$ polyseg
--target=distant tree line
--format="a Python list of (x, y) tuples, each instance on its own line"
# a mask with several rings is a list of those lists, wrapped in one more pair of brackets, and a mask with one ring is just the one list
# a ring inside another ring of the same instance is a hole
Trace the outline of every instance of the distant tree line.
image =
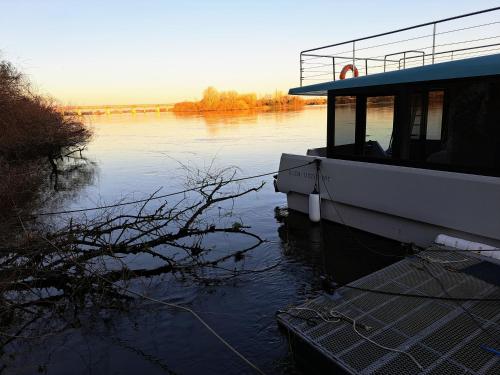
[(299, 109), (307, 105), (325, 104), (327, 100), (323, 98), (313, 99), (304, 99), (298, 96), (285, 95), (279, 91), (272, 95), (266, 95), (260, 98), (254, 93), (239, 94), (237, 91), (219, 91), (212, 87), (208, 87), (203, 93), (203, 98), (199, 101), (187, 101), (176, 103), (171, 111), (178, 112), (231, 111), (244, 110), (273, 110), (277, 111), (282, 110)]
[[(392, 96), (371, 96), (367, 97), (367, 104), (389, 103), (393, 103), (394, 101), (394, 97)], [(336, 99), (336, 104), (347, 104), (354, 105), (356, 102), (356, 97), (354, 96), (336, 96), (335, 101)]]

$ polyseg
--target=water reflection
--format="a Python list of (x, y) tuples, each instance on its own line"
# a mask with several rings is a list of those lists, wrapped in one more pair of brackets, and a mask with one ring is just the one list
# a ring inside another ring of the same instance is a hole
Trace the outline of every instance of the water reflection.
[[(134, 286), (159, 299), (188, 305), (200, 314), (213, 328), (269, 374), (298, 373), (290, 359), (286, 337), (279, 332), (275, 318), (276, 311), (292, 304), (298, 304), (323, 292), (325, 287), (320, 276), (327, 276), (341, 284), (351, 281), (393, 261), (393, 257), (380, 257), (373, 251), (390, 254), (400, 251), (399, 244), (331, 223), (311, 224), (306, 215), (293, 212), (275, 217), (274, 207), (285, 205), (286, 196), (273, 192), (271, 176), (260, 193), (237, 200), (234, 209), (239, 219), (268, 241), (237, 262), (227, 263), (229, 268), (243, 266), (248, 269), (262, 269), (274, 264), (279, 265), (266, 272), (243, 275), (217, 286), (190, 282), (168, 274), (142, 279)], [(97, 202), (115, 202), (120, 199), (143, 198), (160, 187), (163, 193), (176, 190), (184, 185), (178, 162), (208, 164), (216, 157), (215, 163), (222, 166), (237, 165), (242, 176), (277, 170), (281, 152), (304, 154), (307, 149), (324, 146), (326, 142), (326, 111), (323, 106), (294, 112), (266, 113), (249, 113), (218, 116), (178, 116), (171, 113), (102, 116), (89, 118), (96, 133), (86, 155), (98, 163), (99, 175), (93, 162), (83, 166), (81, 174), (58, 176), (59, 196), (73, 192), (74, 196), (63, 204), (66, 209), (95, 206)], [(5, 374), (32, 374), (40, 367), (49, 374), (84, 373), (137, 373), (228, 374), (253, 373), (248, 367), (222, 346), (190, 315), (147, 303), (137, 303), (125, 311), (99, 312), (81, 317), (82, 326), (70, 328), (62, 334), (31, 341), (10, 349), (16, 354), (8, 363)], [(148, 266), (148, 259), (134, 258), (135, 265)], [(228, 250), (239, 244), (220, 241)]]
[(98, 166), (96, 162), (90, 159), (80, 151), (77, 155), (69, 155), (57, 160), (56, 161), (51, 173), (50, 178), (53, 184), (53, 190), (56, 192), (70, 192), (74, 196), (78, 194), (78, 191), (88, 185), (94, 184)]
[(228, 131), (233, 131), (239, 126), (257, 125), (263, 118), (270, 117), (277, 123), (289, 121), (289, 120), (300, 115), (304, 110), (291, 109), (275, 112), (269, 111), (243, 110), (228, 111), (224, 112), (214, 111), (209, 111), (201, 113), (191, 112), (174, 112), (173, 114), (177, 120), (203, 120), (207, 127), (208, 133), (212, 136), (216, 136)]
[[(191, 283), (168, 274), (151, 278), (137, 284), (137, 288), (156, 298), (189, 306), (199, 313), (213, 328), (261, 367), (267, 374), (300, 374), (288, 352), (287, 338), (277, 329), (274, 312), (291, 304), (298, 304), (325, 291), (330, 292), (322, 277), (326, 275), (339, 284), (349, 282), (392, 262), (397, 258), (379, 257), (359, 245), (358, 241), (368, 244), (371, 249), (389, 254), (401, 251), (399, 244), (360, 232), (354, 232), (355, 242), (345, 227), (326, 222), (319, 225), (310, 223), (306, 215), (281, 209), (276, 211), (276, 219), (268, 219), (273, 210), (264, 211), (264, 224), (275, 232), (268, 234), (269, 242), (245, 258), (246, 267), (250, 268), (280, 260), (280, 266), (263, 273), (242, 275), (228, 283), (216, 286)], [(40, 367), (49, 374), (84, 373), (88, 372), (133, 374), (137, 373), (160, 374), (166, 373), (199, 374), (253, 374), (252, 370), (222, 346), (188, 314), (149, 303), (139, 303), (124, 310), (81, 313), (79, 319), (81, 326), (68, 329), (56, 335), (26, 342), (7, 349), (15, 353), (4, 370), (5, 374), (30, 374)]]
[(97, 164), (83, 153), (78, 153), (64, 156), (54, 161), (51, 168), (46, 159), (36, 160), (29, 160), (0, 166), (0, 172), (2, 179), (0, 186), (0, 196), (5, 198), (0, 203), (0, 221), (1, 227), (0, 234), (3, 244), (7, 243), (31, 225), (35, 225), (42, 220), (51, 221), (50, 217), (37, 217), (35, 213), (61, 209), (80, 195), (82, 189), (95, 183), (95, 177), (98, 170)]
[[(394, 262), (404, 250), (400, 243), (361, 231), (331, 222), (323, 221), (319, 224), (310, 222), (306, 215), (293, 211), (287, 211), (284, 218), (278, 219), (283, 223), (278, 229), (279, 236), (283, 242), (283, 252), (285, 256), (312, 268), (315, 275), (323, 275), (340, 284), (346, 284)], [(323, 285), (317, 284), (316, 289), (323, 288)], [(321, 282), (320, 278), (316, 278), (316, 282)]]

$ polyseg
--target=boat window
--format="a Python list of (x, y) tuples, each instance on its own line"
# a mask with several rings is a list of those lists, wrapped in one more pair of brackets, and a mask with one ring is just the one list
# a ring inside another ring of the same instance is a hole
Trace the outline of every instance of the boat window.
[[(427, 162), (434, 164), (447, 164), (454, 168), (463, 168), (473, 173), (477, 171), (493, 171), (500, 172), (500, 128), (497, 121), (500, 116), (500, 83), (497, 79), (496, 83), (487, 81), (470, 83), (457, 83), (449, 90), (447, 99), (448, 105), (446, 120), (447, 127), (446, 132), (441, 132), (439, 127), (431, 131), (433, 121), (441, 124), (442, 111), (429, 111), (429, 125), (428, 138), (433, 139), (439, 137), (438, 133), (446, 133), (442, 140), (426, 141), (439, 143), (438, 148), (426, 158)], [(433, 92), (434, 97), (429, 96), (429, 106), (442, 107), (442, 95)], [(436, 99), (434, 103), (430, 101)]]
[[(388, 96), (357, 96), (363, 99), (363, 103), (356, 103), (356, 98), (351, 96), (336, 96), (335, 113), (334, 145), (331, 149), (331, 155), (343, 158), (409, 166), (420, 168), (438, 169), (483, 174), (500, 174), (500, 127), (498, 121), (500, 117), (500, 79), (484, 79), (476, 82), (464, 81), (446, 83), (443, 88), (433, 88), (429, 91), (426, 86), (411, 88), (403, 91), (400, 97)], [(356, 119), (356, 112), (364, 117)]]
[(410, 94), (409, 133), (409, 139), (402, 139), (402, 159), (411, 161), (420, 162), (430, 161), (428, 158), (432, 155), (439, 155), (438, 152), (442, 150), (444, 146), (441, 140), (442, 134), (443, 102), (443, 91), (422, 91)]
[(426, 140), (441, 140), (442, 134), (443, 103), (444, 92), (442, 91), (430, 91), (428, 99), (428, 108), (427, 129)]
[(352, 96), (337, 96), (335, 100), (335, 146), (350, 145), (354, 146), (355, 140), (356, 105), (356, 98)]
[(420, 139), (421, 134), (422, 130), (423, 116), (423, 97), (421, 93), (416, 93), (411, 95), (411, 113), (410, 111), (411, 119), (411, 124), (410, 122), (411, 130), (411, 138), (412, 140), (416, 139)]
[(366, 131), (366, 146), (364, 152), (366, 156), (381, 157), (386, 157), (390, 156), (391, 150), (391, 143), (393, 132), (394, 102), (394, 96), (376, 96), (376, 97), (367, 97)]

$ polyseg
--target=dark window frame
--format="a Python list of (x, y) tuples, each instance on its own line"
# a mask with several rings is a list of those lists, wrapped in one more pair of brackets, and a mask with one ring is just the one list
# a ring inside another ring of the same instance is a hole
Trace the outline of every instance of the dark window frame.
[[(469, 82), (493, 79), (500, 82), (500, 76), (486, 76), (484, 77), (473, 77), (454, 80), (425, 82), (391, 85), (334, 90), (328, 92), (327, 137), (327, 158), (346, 160), (423, 169), (444, 171), (489, 176), (500, 177), (500, 166), (494, 169), (477, 167), (471, 167), (449, 164), (445, 164), (405, 159), (404, 155), (409, 153), (410, 130), (408, 126), (398, 126), (398, 124), (410, 123), (410, 97), (412, 93), (423, 93), (423, 111), (425, 120), (420, 129), (420, 140), (425, 140), (427, 135), (428, 98), (431, 91), (443, 91), (443, 110), (441, 128), (441, 142), (446, 142), (448, 134), (449, 87), (456, 81)], [(394, 96), (393, 134), (394, 134), (392, 154), (392, 159), (375, 158), (362, 155), (366, 134), (366, 108), (367, 98), (375, 96)], [(356, 96), (356, 139), (354, 155), (342, 155), (336, 154), (334, 149), (335, 139), (335, 96)]]

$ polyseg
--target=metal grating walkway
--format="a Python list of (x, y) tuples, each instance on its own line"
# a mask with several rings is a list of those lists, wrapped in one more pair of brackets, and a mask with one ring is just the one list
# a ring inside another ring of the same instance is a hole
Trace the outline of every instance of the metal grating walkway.
[[(377, 374), (500, 374), (500, 357), (488, 349), (500, 350), (500, 303), (496, 301), (455, 301), (382, 294), (342, 287), (332, 296), (322, 296), (297, 307), (291, 307), (278, 315), (278, 322), (292, 334), (297, 336), (325, 357), (350, 373)], [(403, 260), (350, 284), (355, 287), (398, 293), (459, 298), (500, 298), (500, 262), (486, 258), (461, 252), (437, 252), (429, 250)], [(411, 354), (423, 370), (406, 354), (383, 349), (354, 332), (353, 321), (348, 319), (355, 319), (357, 330), (363, 335), (381, 345)], [(327, 322), (323, 319), (331, 320), (340, 313), (344, 317), (336, 322)], [(318, 311), (324, 319), (319, 318)]]

